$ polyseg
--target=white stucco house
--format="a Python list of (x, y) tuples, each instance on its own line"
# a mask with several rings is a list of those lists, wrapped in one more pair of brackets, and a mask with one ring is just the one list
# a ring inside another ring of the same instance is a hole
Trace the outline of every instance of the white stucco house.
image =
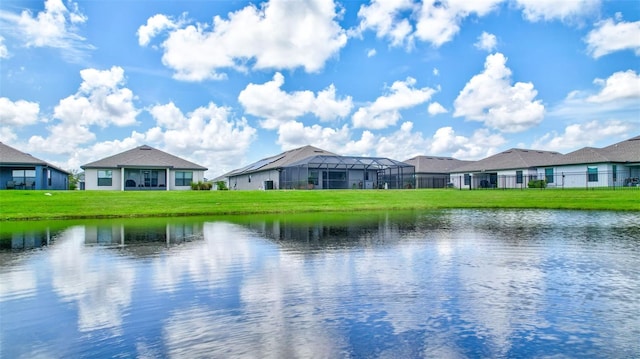
[(520, 149), (514, 148), (472, 163), (467, 164), (454, 169), (450, 175), (452, 184), (458, 188), (526, 188), (530, 180), (545, 180), (546, 188), (584, 188), (607, 187), (625, 187), (640, 186), (640, 135), (627, 140), (619, 142), (603, 148), (586, 147), (567, 154), (549, 151)]
[(547, 186), (569, 188), (612, 187), (630, 187), (640, 186), (640, 135), (627, 140), (619, 142), (603, 148), (586, 147), (564, 155), (551, 166), (555, 181)]
[(204, 181), (204, 173), (207, 168), (149, 146), (143, 145), (127, 151), (86, 164), (80, 167), (85, 170), (85, 190), (189, 190), (192, 182)]
[(513, 148), (484, 159), (466, 164), (456, 168), (450, 173), (450, 180), (454, 187), (474, 189), (477, 188), (526, 188), (529, 180), (542, 179), (540, 173), (544, 174), (549, 165), (555, 163), (563, 156), (558, 152)]

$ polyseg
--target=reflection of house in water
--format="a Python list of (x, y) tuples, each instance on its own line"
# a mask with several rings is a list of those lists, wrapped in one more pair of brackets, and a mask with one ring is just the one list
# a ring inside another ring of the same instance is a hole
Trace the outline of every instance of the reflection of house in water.
[(85, 225), (85, 244), (92, 245), (122, 246), (137, 245), (156, 245), (169, 246), (178, 244), (203, 238), (203, 224), (195, 222), (193, 223), (168, 223), (164, 225), (151, 225), (147, 226), (133, 225), (130, 226), (115, 222), (102, 225)]
[(39, 229), (41, 230), (17, 231), (0, 237), (0, 250), (20, 250), (40, 248), (48, 245), (53, 242), (53, 236), (49, 228)]
[(394, 243), (402, 240), (404, 234), (415, 231), (415, 220), (406, 220), (390, 219), (388, 214), (382, 214), (378, 216), (372, 215), (365, 217), (356, 217), (351, 220), (321, 220), (305, 222), (295, 221), (289, 221), (285, 219), (277, 219), (253, 220), (244, 225), (253, 231), (286, 247), (301, 249), (322, 249), (355, 247)]

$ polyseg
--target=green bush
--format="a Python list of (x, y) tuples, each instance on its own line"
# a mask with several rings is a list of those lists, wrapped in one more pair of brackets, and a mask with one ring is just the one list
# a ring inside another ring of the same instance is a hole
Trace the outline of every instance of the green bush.
[(217, 190), (228, 190), (228, 188), (225, 181), (217, 181), (216, 184)]
[(546, 180), (530, 180), (528, 183), (528, 188), (546, 188), (547, 184)]
[(211, 190), (212, 186), (212, 184), (208, 182), (204, 182), (201, 181), (197, 182), (192, 182), (191, 185), (191, 189), (194, 190)]

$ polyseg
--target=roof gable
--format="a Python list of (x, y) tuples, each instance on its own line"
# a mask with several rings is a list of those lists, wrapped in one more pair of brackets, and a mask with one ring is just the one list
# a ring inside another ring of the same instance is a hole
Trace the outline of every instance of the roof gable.
[(81, 166), (81, 168), (110, 168), (133, 167), (163, 167), (179, 169), (207, 170), (207, 168), (165, 152), (146, 145), (143, 145), (124, 152), (95, 161)]

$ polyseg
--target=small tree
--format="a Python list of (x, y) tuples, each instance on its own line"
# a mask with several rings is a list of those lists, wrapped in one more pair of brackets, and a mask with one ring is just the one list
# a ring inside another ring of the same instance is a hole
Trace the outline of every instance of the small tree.
[(217, 190), (228, 190), (228, 188), (225, 181), (217, 181), (216, 184)]
[(75, 190), (78, 188), (78, 184), (80, 180), (79, 177), (80, 176), (77, 169), (73, 169), (68, 176), (69, 190)]

